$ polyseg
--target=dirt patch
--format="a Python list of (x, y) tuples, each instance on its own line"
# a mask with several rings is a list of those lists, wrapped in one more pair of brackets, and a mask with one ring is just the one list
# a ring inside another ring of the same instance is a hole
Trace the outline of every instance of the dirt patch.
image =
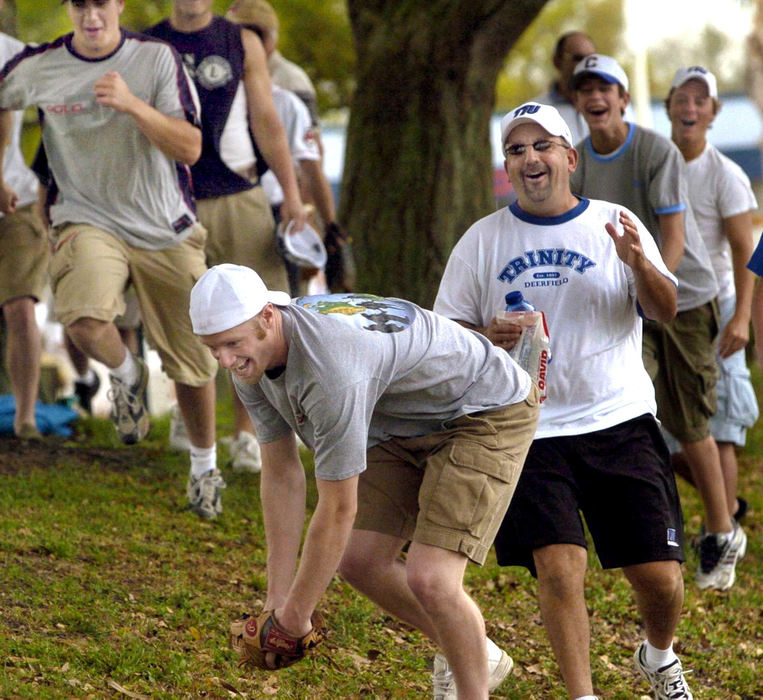
[(64, 461), (71, 464), (87, 466), (97, 463), (119, 471), (126, 471), (135, 465), (137, 459), (146, 459), (157, 458), (153, 451), (134, 446), (128, 449), (115, 447), (92, 447), (74, 444), (66, 438), (47, 436), (39, 440), (22, 440), (12, 437), (0, 437), (0, 474), (13, 474), (35, 467), (49, 467)]

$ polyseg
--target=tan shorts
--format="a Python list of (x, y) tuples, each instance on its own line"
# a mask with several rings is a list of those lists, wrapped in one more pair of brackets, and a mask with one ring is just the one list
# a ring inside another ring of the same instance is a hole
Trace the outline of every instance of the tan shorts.
[(205, 230), (201, 225), (183, 242), (164, 250), (148, 250), (130, 246), (116, 236), (87, 224), (68, 224), (54, 229), (55, 250), (51, 264), (51, 282), (55, 303), (55, 313), (59, 321), (67, 326), (81, 318), (87, 317), (109, 322), (125, 312), (125, 290), (130, 283), (134, 288), (149, 343), (157, 350), (162, 362), (162, 368), (169, 378), (190, 386), (204, 386), (216, 375), (217, 365), (208, 350), (193, 333), (189, 315), (190, 290), (206, 269), (204, 254)]
[(206, 247), (207, 262), (210, 267), (222, 263), (232, 263), (251, 267), (258, 273), (270, 290), (289, 291), (288, 279), (284, 262), (276, 247), (275, 222), (263, 188), (258, 186), (240, 193), (197, 201), (197, 209), (200, 221), (209, 232)]
[(14, 214), (0, 217), (0, 307), (12, 299), (29, 296), (36, 300), (40, 299), (48, 279), (48, 270), (50, 255), (50, 243), (46, 228), (34, 211), (33, 204), (18, 209)]
[(415, 438), (394, 438), (371, 448), (367, 455), (367, 469), (360, 475), (358, 491), (358, 511), (353, 528), (373, 531), (462, 553), (477, 564), (484, 563), (513, 494), (538, 422), (539, 392), (534, 384), (526, 400), (498, 410), (462, 416), (450, 422), (446, 430)]
[(644, 322), (643, 343), (643, 354), (644, 364), (654, 384), (657, 407), (657, 416), (667, 430), (680, 442), (696, 442), (710, 435), (710, 420), (717, 408), (716, 384), (719, 372), (715, 352), (715, 344), (719, 329), (718, 303), (714, 300), (699, 307), (678, 313), (671, 323)]

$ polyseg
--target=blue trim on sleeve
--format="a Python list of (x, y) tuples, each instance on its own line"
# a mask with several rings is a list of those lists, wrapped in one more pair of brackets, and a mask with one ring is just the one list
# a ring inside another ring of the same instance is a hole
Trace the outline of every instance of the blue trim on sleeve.
[(568, 211), (558, 216), (544, 217), (535, 216), (521, 209), (517, 201), (509, 205), (510, 211), (519, 219), (527, 223), (544, 226), (553, 226), (568, 222), (583, 213), (588, 207), (590, 203), (588, 199), (575, 195), (579, 200), (578, 204)]
[(655, 213), (659, 215), (664, 214), (669, 214), (681, 212), (686, 210), (686, 204), (682, 203), (670, 206), (655, 209)]

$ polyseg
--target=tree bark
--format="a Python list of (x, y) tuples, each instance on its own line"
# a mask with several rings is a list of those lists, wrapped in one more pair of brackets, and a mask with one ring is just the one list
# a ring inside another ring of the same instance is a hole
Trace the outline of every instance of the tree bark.
[(359, 290), (410, 299), (430, 308), (451, 247), (471, 224), (494, 209), (489, 131), (497, 78), (507, 52), (547, 0), (347, 0), (357, 56), (357, 85), (348, 126), (340, 219), (354, 238)]

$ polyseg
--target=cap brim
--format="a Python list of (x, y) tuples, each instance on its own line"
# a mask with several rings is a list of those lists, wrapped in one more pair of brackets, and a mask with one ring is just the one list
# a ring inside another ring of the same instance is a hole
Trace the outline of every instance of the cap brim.
[(285, 292), (277, 291), (268, 291), (267, 296), (267, 300), (268, 302), (278, 306), (288, 306), (291, 302), (291, 298), (289, 294)]

